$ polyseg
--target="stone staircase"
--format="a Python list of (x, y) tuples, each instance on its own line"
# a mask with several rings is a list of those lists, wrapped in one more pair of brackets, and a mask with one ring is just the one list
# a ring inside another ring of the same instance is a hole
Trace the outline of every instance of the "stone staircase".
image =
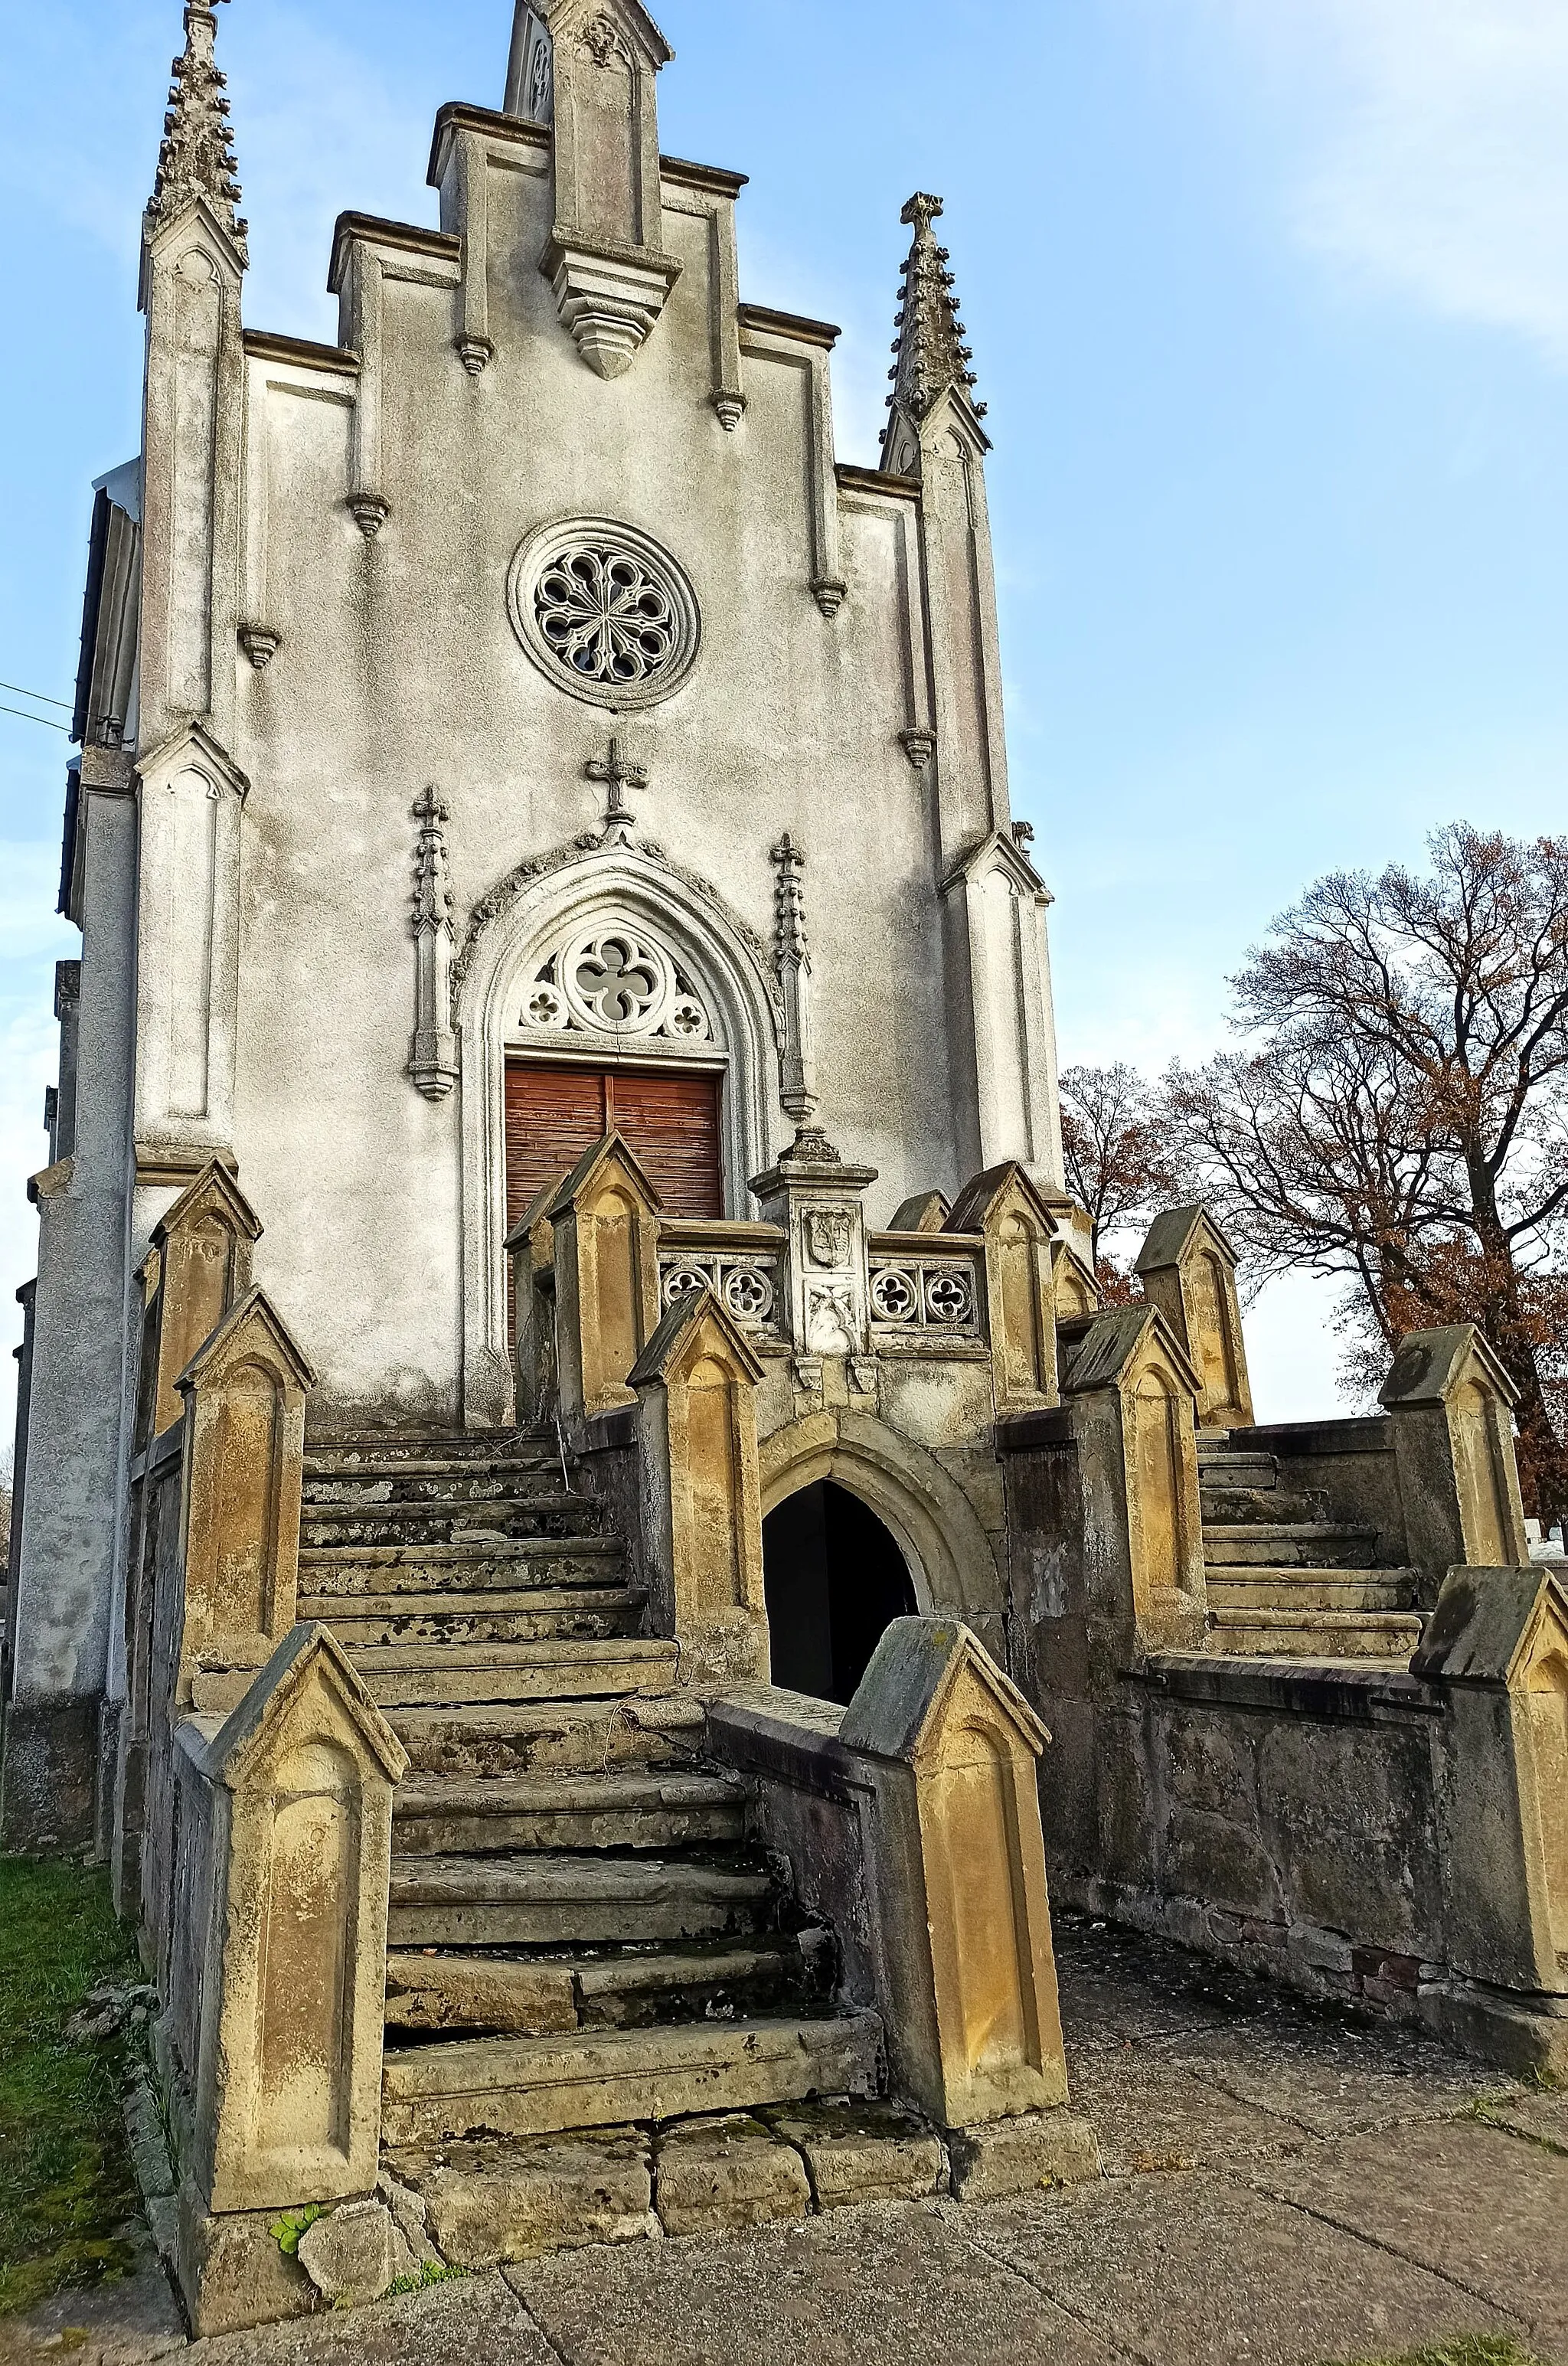
[(1268, 1452), (1233, 1447), (1224, 1432), (1199, 1432), (1199, 1461), (1211, 1650), (1252, 1656), (1407, 1662), (1420, 1639), (1422, 1620), (1414, 1608), (1416, 1577), (1411, 1570), (1372, 1566), (1376, 1530), (1324, 1520), (1310, 1498), (1281, 1486), (1278, 1459)]
[(678, 1644), (642, 1634), (644, 1604), (599, 1502), (571, 1490), (556, 1442), (525, 1435), (503, 1440), (446, 1437), (321, 1444), (306, 1454), (299, 1615), (332, 1627), (412, 1761), (394, 1808), (382, 2140), (396, 2150), (484, 2145), (881, 2092), (881, 2028), (874, 2014), (834, 2010), (835, 1945), (796, 1910), (773, 1866), (747, 1842), (747, 1786), (701, 1760), (705, 1711), (682, 1681)]

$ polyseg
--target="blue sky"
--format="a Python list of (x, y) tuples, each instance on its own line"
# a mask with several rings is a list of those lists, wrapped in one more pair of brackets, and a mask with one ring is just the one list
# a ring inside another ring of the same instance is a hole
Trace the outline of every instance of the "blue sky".
[[(662, 146), (752, 175), (741, 206), (743, 293), (842, 322), (835, 395), (840, 457), (874, 459), (908, 194), (919, 186), (946, 197), (946, 230), (997, 447), (990, 466), (1016, 808), (1036, 823), (1036, 853), (1057, 893), (1054, 949), (1064, 1060), (1198, 1056), (1223, 1037), (1226, 975), (1277, 909), (1324, 868), (1417, 856), (1425, 832), (1459, 815), (1527, 832), (1563, 826), (1568, 796), (1568, 9), (1558, 0), (667, 0), (655, 11), (679, 54), (660, 85)], [(178, 0), (4, 0), (0, 84), (0, 304), (11, 361), (0, 382), (0, 679), (70, 698), (92, 479), (136, 450), (140, 383), (135, 250), (179, 28)], [(511, 0), (232, 0), (220, 28), (253, 239), (247, 321), (331, 337), (336, 310), (324, 287), (331, 223), (344, 207), (434, 220), (423, 175), (432, 115), (447, 97), (500, 103)], [(64, 738), (0, 715), (0, 1343), (17, 1336), (12, 1291), (34, 1265), (24, 1177), (42, 1163), (41, 1094), (52, 1069), (51, 963), (76, 945), (53, 918)], [(1260, 1417), (1289, 1418), (1327, 1406), (1335, 1365), (1320, 1292), (1294, 1284), (1269, 1293), (1251, 1327)]]

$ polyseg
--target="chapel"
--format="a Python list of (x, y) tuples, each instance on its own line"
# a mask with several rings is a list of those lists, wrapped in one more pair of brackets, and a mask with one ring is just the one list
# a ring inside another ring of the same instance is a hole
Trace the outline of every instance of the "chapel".
[[(1529, 1564), (1502, 1367), (1472, 1330), (1406, 1342), (1375, 1416), (1269, 1429), (1255, 1422), (1231, 1247), (1201, 1207), (1158, 1219), (1130, 1303), (1103, 1306), (1087, 1217), (1065, 1189), (1043, 876), (1010, 807), (983, 422), (937, 196), (910, 197), (881, 452), (840, 460), (831, 415), (835, 327), (755, 301), (738, 260), (745, 175), (661, 152), (658, 85), (672, 52), (639, 0), (518, 0), (496, 107), (454, 101), (435, 117), (423, 220), (342, 213), (325, 265), (340, 312), (331, 345), (245, 321), (246, 241), (214, 0), (188, 0), (141, 247), (146, 375), (141, 452), (96, 483), (60, 899), (83, 944), (56, 979), (61, 1049), (26, 1317), (4, 1684), (4, 1842), (101, 1857), (159, 1991), (157, 2067), (175, 2149), (168, 2251), (198, 2331), (281, 2316), (417, 2268), (702, 2226), (719, 2184), (756, 2217), (939, 2188), (978, 2196), (1095, 2172), (1093, 2135), (1068, 2108), (1046, 1890), (1311, 1988), (1414, 2014), (1493, 2056), (1548, 2061), (1568, 2034), (1568, 1876), (1548, 1803), (1568, 1793), (1568, 1599)], [(1472, 1777), (1480, 1757), (1506, 1794), (1506, 1877)], [(1410, 1805), (1367, 1854), (1355, 1802), (1394, 1790)], [(321, 2219), (289, 2252), (273, 2222), (305, 2207)]]

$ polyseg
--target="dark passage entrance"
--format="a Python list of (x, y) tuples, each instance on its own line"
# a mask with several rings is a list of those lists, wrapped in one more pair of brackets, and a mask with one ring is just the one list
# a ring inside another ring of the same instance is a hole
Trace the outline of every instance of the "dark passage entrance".
[(782, 1687), (847, 1705), (852, 1697), (884, 1629), (893, 1618), (916, 1613), (917, 1602), (908, 1566), (894, 1538), (873, 1511), (848, 1491), (829, 1481), (809, 1485), (780, 1504), (763, 1523), (764, 1577), (771, 1640), (773, 1682)]

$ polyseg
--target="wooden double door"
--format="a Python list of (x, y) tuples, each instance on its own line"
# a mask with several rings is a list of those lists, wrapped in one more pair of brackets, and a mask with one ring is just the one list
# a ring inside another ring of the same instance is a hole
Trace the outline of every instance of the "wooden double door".
[(589, 1147), (613, 1127), (619, 1128), (660, 1195), (664, 1213), (672, 1217), (717, 1218), (724, 1214), (720, 1124), (721, 1076), (712, 1072), (514, 1060), (508, 1063), (505, 1082), (507, 1223), (509, 1231), (544, 1185), (559, 1180)]

